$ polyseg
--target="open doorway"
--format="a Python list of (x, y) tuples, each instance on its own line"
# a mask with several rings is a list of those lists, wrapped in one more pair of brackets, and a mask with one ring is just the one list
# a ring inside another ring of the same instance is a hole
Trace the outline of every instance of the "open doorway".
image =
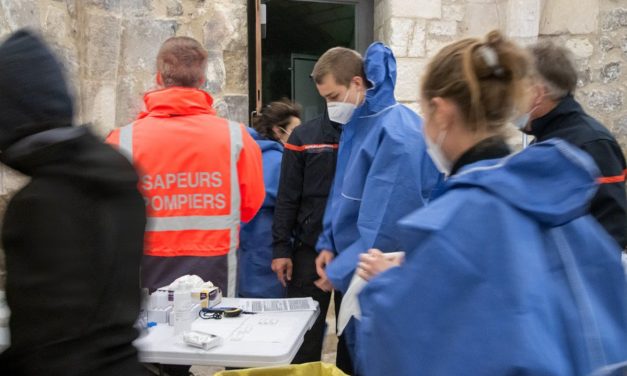
[[(321, 114), (324, 110), (324, 102), (319, 96), (310, 76), (313, 67), (319, 56), (331, 47), (342, 46), (355, 49), (363, 53), (368, 44), (372, 41), (373, 27), (372, 10), (373, 4), (372, 0), (261, 0), (262, 5), (261, 20), (265, 22), (259, 31), (260, 35), (261, 52), (253, 61), (257, 64), (260, 59), (261, 65), (251, 76), (251, 109), (255, 109), (257, 95), (261, 94), (263, 104), (282, 98), (289, 98), (299, 103), (303, 108), (303, 120), (308, 120)], [(261, 83), (256, 78), (257, 71), (261, 73)]]

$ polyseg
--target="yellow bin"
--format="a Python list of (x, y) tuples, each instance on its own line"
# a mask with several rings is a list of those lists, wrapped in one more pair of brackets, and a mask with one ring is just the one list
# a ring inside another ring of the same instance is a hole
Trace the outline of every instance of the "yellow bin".
[(220, 371), (213, 376), (348, 376), (334, 365), (321, 362), (312, 362), (303, 364), (274, 367), (254, 368), (239, 370)]

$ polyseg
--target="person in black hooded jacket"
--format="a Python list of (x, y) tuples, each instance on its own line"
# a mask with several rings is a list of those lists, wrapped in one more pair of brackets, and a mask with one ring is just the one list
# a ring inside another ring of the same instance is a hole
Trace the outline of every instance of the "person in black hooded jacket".
[(29, 31), (21, 30), (9, 37), (0, 47), (0, 162), (31, 177), (30, 182), (12, 198), (6, 211), (2, 231), (2, 241), (6, 256), (7, 279), (6, 284), (7, 301), (11, 311), (10, 322), (11, 346), (0, 354), (0, 375), (91, 375), (138, 375), (142, 373), (132, 341), (139, 335), (133, 325), (138, 316), (140, 299), (139, 272), (145, 222), (144, 203), (137, 189), (138, 178), (133, 168), (123, 156), (100, 141), (84, 127), (72, 127), (73, 106), (60, 65), (42, 41)]

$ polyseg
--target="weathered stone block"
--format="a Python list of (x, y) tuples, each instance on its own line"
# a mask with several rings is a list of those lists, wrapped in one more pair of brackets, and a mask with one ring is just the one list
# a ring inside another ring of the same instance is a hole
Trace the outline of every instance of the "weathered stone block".
[(590, 64), (589, 59), (575, 59), (575, 65), (577, 72), (578, 79), (577, 83), (577, 87), (580, 88), (585, 86), (594, 81), (592, 71)]
[(180, 1), (176, 0), (168, 0), (167, 4), (166, 5), (166, 13), (168, 17), (173, 17), (182, 16), (183, 14), (183, 7)]
[(177, 24), (175, 21), (166, 20), (144, 19), (134, 19), (123, 21), (122, 48), (122, 55), (125, 72), (156, 72), (156, 67), (155, 62), (158, 51), (162, 43), (167, 39), (175, 35)]
[(426, 26), (426, 21), (418, 19), (414, 23), (414, 27), (413, 31), (410, 36), (410, 40), (409, 44), (408, 55), (410, 57), (424, 57), (426, 53), (426, 41), (427, 37)]
[(111, 12), (118, 12), (125, 16), (140, 16), (149, 14), (152, 9), (152, 0), (84, 0), (84, 4), (99, 8)]
[(42, 31), (46, 37), (47, 40), (62, 44), (64, 42), (68, 39), (73, 37), (71, 26), (69, 24), (69, 14), (64, 8), (60, 8), (56, 6), (48, 6), (46, 9), (42, 27)]
[(86, 17), (86, 24), (90, 26), (85, 29), (85, 64), (83, 68), (87, 79), (115, 80), (117, 74), (120, 51), (121, 25), (121, 21), (118, 17), (111, 15), (105, 15), (88, 13)]
[(627, 8), (617, 8), (608, 12), (604, 12), (601, 16), (602, 21), (602, 25), (601, 29), (604, 31), (612, 31), (627, 26)]
[(391, 7), (391, 3), (386, 0), (379, 0), (375, 1), (374, 12), (374, 26), (375, 30), (379, 28), (382, 28), (385, 23), (392, 17)]
[(626, 130), (627, 130), (627, 114), (624, 115), (620, 117), (615, 120), (615, 124), (616, 128), (622, 128)]
[(216, 110), (218, 116), (220, 117), (229, 119), (230, 114), (228, 105), (224, 100), (223, 98), (219, 97), (214, 97), (214, 102), (212, 107)]
[(386, 38), (385, 39), (384, 29), (383, 27), (379, 27), (374, 29), (374, 40), (376, 41), (380, 41), (385, 42)]
[(455, 5), (443, 5), (442, 16), (443, 20), (461, 21), (464, 19), (465, 9), (464, 5), (459, 4)]
[(212, 50), (242, 50), (247, 48), (247, 18), (246, 7), (242, 8), (241, 4), (234, 3), (234, 4), (219, 3), (214, 5), (214, 10), (210, 18), (205, 25), (205, 32), (204, 39), (206, 48)]
[(528, 38), (538, 37), (537, 36), (539, 32), (540, 14), (540, 0), (508, 0), (506, 7), (506, 34), (511, 37)]
[(228, 107), (228, 114), (227, 118), (230, 120), (237, 121), (245, 124), (249, 124), (248, 107), (248, 95), (227, 95), (222, 98)]
[(209, 50), (224, 50), (229, 40), (235, 31), (233, 24), (228, 20), (228, 15), (221, 11), (215, 11), (212, 16), (211, 19), (206, 22), (204, 36), (204, 46)]
[(248, 56), (247, 51), (243, 50), (244, 51), (224, 51), (224, 66), (229, 67), (228, 71), (226, 72), (225, 91), (231, 94), (247, 94), (248, 90)]
[(595, 111), (598, 111), (602, 113), (610, 113), (618, 111), (622, 109), (624, 102), (624, 92), (618, 89), (610, 89), (605, 90), (597, 89), (587, 90), (580, 93), (588, 107)]
[(605, 36), (602, 36), (599, 41), (599, 46), (602, 52), (608, 52), (615, 48), (613, 41), (609, 38)]
[(500, 14), (498, 5), (493, 3), (470, 3), (466, 5), (466, 14), (461, 26), (461, 29), (464, 35), (471, 36), (483, 36), (488, 32), (495, 29), (500, 29), (500, 25), (501, 21), (498, 14)]
[(224, 58), (222, 51), (208, 51), (209, 55), (208, 57), (207, 76), (207, 80), (203, 88), (212, 95), (217, 95), (221, 94), (224, 88), (226, 80), (226, 72)]
[(38, 2), (32, 1), (0, 0), (0, 6), (4, 12), (5, 19), (10, 30), (14, 31), (20, 28), (27, 27), (31, 27), (36, 29), (40, 29), (40, 16)]
[(409, 18), (391, 18), (384, 26), (384, 42), (386, 42), (394, 52), (395, 56), (400, 57), (406, 57), (408, 53), (408, 48), (414, 29), (414, 20)]
[(618, 62), (612, 62), (605, 65), (601, 68), (600, 75), (601, 80), (603, 83), (607, 83), (618, 80), (621, 74), (621, 64)]
[(51, 49), (62, 64), (65, 72), (67, 80), (68, 78), (70, 90), (77, 96), (79, 92), (80, 70), (79, 58), (76, 45), (62, 45), (55, 43), (50, 43)]
[(117, 92), (115, 82), (110, 82), (104, 83), (97, 81), (87, 81), (84, 86), (83, 111), (82, 115), (85, 122), (91, 124), (90, 128), (98, 135), (103, 138), (116, 126), (116, 102)]
[(155, 88), (155, 84), (154, 77), (142, 76), (132, 76), (128, 75), (119, 79), (116, 85), (116, 108), (115, 113), (116, 117), (114, 126), (118, 127), (123, 126), (133, 121), (144, 108), (143, 97), (144, 93)]
[(598, 25), (597, 21), (599, 13), (599, 0), (578, 0), (575, 5), (572, 0), (552, 0), (545, 1), (540, 24), (540, 33), (546, 35), (551, 35), (568, 33), (575, 34), (588, 34), (596, 32)]
[(391, 14), (392, 17), (413, 17), (431, 19), (438, 19), (442, 17), (442, 5), (441, 0), (413, 0), (409, 1), (405, 0), (387, 0), (390, 4)]
[(426, 43), (426, 54), (428, 57), (432, 57), (439, 52), (442, 48), (451, 43), (454, 39), (452, 38), (429, 38)]
[(613, 123), (610, 129), (612, 133), (616, 138), (620, 145), (623, 151), (627, 149), (627, 113), (623, 113), (622, 115), (617, 117), (613, 119)]
[(409, 102), (416, 102), (419, 98), (419, 88), (421, 76), (426, 62), (422, 59), (412, 58), (397, 58), (397, 82), (395, 90), (395, 94), (398, 101)]
[(457, 21), (430, 21), (428, 26), (428, 30), (429, 34), (439, 36), (453, 36), (457, 35)]
[(588, 39), (584, 38), (578, 38), (569, 40), (565, 44), (566, 48), (572, 51), (572, 52), (576, 58), (586, 58), (591, 57), (594, 51), (594, 47)]

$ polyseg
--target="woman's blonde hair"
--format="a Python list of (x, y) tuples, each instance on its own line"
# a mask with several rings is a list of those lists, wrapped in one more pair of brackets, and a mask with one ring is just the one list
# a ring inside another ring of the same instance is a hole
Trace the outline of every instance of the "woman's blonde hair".
[(483, 41), (476, 38), (468, 38), (453, 43), (440, 50), (428, 65), (422, 81), (421, 93), (423, 100), (428, 101), (436, 97), (446, 98), (457, 104), (467, 125), (471, 131), (499, 131), (514, 114), (515, 110), (521, 108), (531, 67), (530, 60), (525, 50), (503, 37), (499, 31), (491, 31)]

